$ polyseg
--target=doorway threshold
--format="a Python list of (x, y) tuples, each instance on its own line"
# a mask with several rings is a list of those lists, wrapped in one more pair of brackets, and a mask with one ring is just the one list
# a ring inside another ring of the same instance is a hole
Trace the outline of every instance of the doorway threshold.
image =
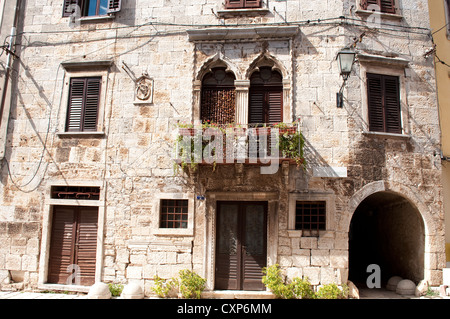
[(234, 290), (216, 290), (212, 291), (206, 291), (202, 293), (202, 298), (213, 299), (275, 299), (275, 295), (269, 291), (256, 291)]

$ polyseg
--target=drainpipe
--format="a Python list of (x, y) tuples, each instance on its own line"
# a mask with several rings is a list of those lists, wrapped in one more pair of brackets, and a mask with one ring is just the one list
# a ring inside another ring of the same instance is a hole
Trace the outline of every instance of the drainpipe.
[[(0, 125), (2, 124), (4, 115), (4, 108), (7, 96), (8, 84), (11, 72), (12, 66), (13, 57), (15, 56), (14, 52), (16, 39), (16, 29), (18, 21), (20, 5), (20, 0), (16, 0), (14, 11), (13, 25), (12, 26), (9, 38), (10, 38), (8, 47), (9, 48), (5, 49), (7, 55), (5, 76), (3, 85), (2, 90), (0, 105)], [(6, 130), (1, 129), (6, 135)], [(0, 159), (3, 159), (3, 154)], [(7, 123), (4, 124), (7, 125)]]

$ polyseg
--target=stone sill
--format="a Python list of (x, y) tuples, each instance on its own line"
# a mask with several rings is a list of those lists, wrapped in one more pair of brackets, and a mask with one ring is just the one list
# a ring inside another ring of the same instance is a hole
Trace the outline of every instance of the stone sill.
[(299, 32), (299, 28), (296, 26), (257, 26), (253, 27), (240, 28), (230, 27), (211, 28), (199, 29), (195, 29), (187, 30), (189, 41), (193, 42), (198, 41), (209, 41), (213, 40), (216, 41), (231, 40), (248, 39), (252, 40), (274, 38), (278, 40), (291, 38)]
[(90, 289), (90, 286), (73, 285), (55, 284), (46, 283), (42, 284), (43, 283), (39, 284), (38, 283), (38, 288), (50, 291), (64, 291), (79, 292), (88, 293)]
[(194, 233), (193, 229), (187, 228), (189, 229), (160, 229), (162, 228), (153, 231), (153, 235), (160, 236), (192, 236), (195, 234)]
[(107, 20), (111, 20), (115, 18), (115, 15), (113, 14), (108, 14), (110, 15), (92, 16), (87, 16), (79, 18), (79, 21), (82, 23), (88, 23), (92, 22), (96, 23), (97, 22), (101, 22)]
[(368, 10), (358, 9), (356, 12), (356, 14), (358, 14), (362, 16), (366, 16), (375, 15), (385, 19), (401, 21), (403, 18), (403, 16), (399, 14), (395, 14), (387, 13), (372, 11)]
[(382, 138), (406, 139), (410, 139), (412, 135), (406, 134), (387, 133), (383, 132), (375, 132), (365, 131), (364, 130), (363, 135)]
[(105, 137), (105, 133), (103, 132), (60, 132), (56, 135), (60, 138), (73, 138), (71, 137), (80, 138), (101, 138)]
[(218, 10), (217, 13), (219, 17), (224, 18), (229, 18), (239, 16), (262, 16), (267, 14), (271, 11), (270, 10), (266, 8), (255, 8), (251, 9), (236, 9)]

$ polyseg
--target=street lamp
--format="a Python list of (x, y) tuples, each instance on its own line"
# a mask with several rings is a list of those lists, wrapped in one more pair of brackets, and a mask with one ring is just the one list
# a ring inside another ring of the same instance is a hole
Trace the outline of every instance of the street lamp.
[(343, 78), (343, 80), (344, 80), (339, 92), (337, 94), (337, 107), (342, 109), (343, 105), (343, 89), (346, 82), (351, 72), (353, 64), (354, 64), (356, 54), (355, 51), (354, 51), (349, 48), (344, 48), (339, 52), (337, 57), (340, 74)]

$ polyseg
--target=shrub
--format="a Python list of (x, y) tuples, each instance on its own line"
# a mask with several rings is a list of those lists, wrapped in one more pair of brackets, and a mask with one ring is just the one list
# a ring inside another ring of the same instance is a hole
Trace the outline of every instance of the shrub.
[(155, 276), (154, 279), (154, 286), (151, 288), (153, 292), (155, 292), (158, 297), (162, 298), (166, 298), (168, 297), (171, 290), (177, 286), (178, 282), (174, 279), (172, 278), (167, 280), (165, 279), (160, 278), (159, 276)]
[(316, 293), (316, 297), (319, 299), (343, 299), (347, 298), (348, 294), (348, 288), (345, 284), (342, 286), (342, 290), (334, 283), (330, 284), (328, 284), (321, 287), (319, 289)]
[(303, 279), (297, 277), (292, 280), (292, 281), (289, 285), (292, 290), (293, 290), (293, 294), (298, 298), (303, 299), (314, 299), (315, 297), (315, 293), (312, 286), (307, 278)]
[(124, 287), (122, 284), (118, 284), (110, 283), (108, 285), (112, 297), (116, 297), (120, 296)]
[(206, 279), (203, 278), (194, 272), (189, 270), (180, 270), (179, 274), (180, 278), (179, 288), (181, 294), (184, 298), (201, 299), (201, 294), (205, 288), (206, 283)]

